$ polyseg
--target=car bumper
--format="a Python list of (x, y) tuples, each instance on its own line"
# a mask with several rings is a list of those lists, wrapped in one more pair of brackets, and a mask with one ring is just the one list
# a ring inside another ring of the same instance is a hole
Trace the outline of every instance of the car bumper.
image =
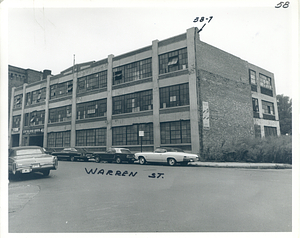
[[(25, 173), (40, 172), (47, 170), (55, 170), (57, 169), (57, 165), (39, 165), (39, 167), (29, 166), (20, 167), (16, 168), (15, 173), (23, 173), (23, 174)], [(13, 173), (13, 171), (8, 171), (11, 173)]]
[(193, 158), (185, 158), (184, 157), (183, 162), (196, 162), (197, 160)]

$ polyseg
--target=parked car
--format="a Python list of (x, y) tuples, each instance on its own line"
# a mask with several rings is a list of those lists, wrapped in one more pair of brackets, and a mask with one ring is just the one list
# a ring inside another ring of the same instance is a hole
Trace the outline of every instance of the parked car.
[(173, 166), (177, 163), (179, 163), (183, 165), (187, 165), (190, 162), (194, 162), (199, 160), (198, 154), (194, 154), (186, 153), (182, 150), (178, 148), (171, 148), (159, 147), (153, 152), (145, 152), (135, 153), (135, 156), (138, 161), (139, 159), (139, 163), (143, 165), (147, 163), (148, 162), (157, 162), (166, 163), (171, 166)]
[(113, 162), (115, 161), (117, 163), (123, 163), (121, 162), (126, 161), (129, 163), (134, 163), (135, 159), (136, 160), (134, 155), (129, 149), (123, 148), (110, 148), (105, 152), (94, 152), (93, 155), (94, 158), (96, 163), (98, 163), (101, 161)]
[(64, 149), (58, 152), (52, 152), (52, 156), (53, 155), (57, 156), (59, 160), (63, 160), (62, 159), (73, 161), (80, 160), (88, 161), (91, 157), (92, 159), (92, 153), (85, 150), (86, 149), (80, 148), (64, 148)]
[(14, 147), (9, 149), (9, 153), (8, 166), (9, 174), (22, 174), (36, 172), (40, 172), (44, 174), (42, 175), (48, 176), (51, 170), (56, 170), (58, 167), (58, 161), (56, 156), (46, 154), (43, 148), (38, 146), (24, 146), (20, 147)]

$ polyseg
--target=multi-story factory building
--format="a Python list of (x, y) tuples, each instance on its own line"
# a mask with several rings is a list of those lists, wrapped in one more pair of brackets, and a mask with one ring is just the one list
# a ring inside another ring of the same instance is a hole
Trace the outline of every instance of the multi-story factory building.
[(260, 137), (280, 135), (274, 78), (273, 74), (235, 56), (200, 41), (196, 28), (190, 28), (185, 33), (162, 41), (154, 40), (151, 45), (119, 56), (109, 55), (106, 59), (75, 65), (54, 76), (49, 75), (47, 79), (12, 89), (9, 140), (11, 146), (26, 145), (39, 145), (45, 147), (59, 149), (65, 147), (84, 147), (92, 150), (103, 150), (112, 146), (129, 148), (133, 151), (139, 151), (141, 140), (138, 133), (142, 130), (144, 135), (142, 138), (143, 150), (152, 150), (159, 146), (179, 147), (185, 150), (200, 153), (204, 149), (214, 147), (230, 141), (251, 137)]

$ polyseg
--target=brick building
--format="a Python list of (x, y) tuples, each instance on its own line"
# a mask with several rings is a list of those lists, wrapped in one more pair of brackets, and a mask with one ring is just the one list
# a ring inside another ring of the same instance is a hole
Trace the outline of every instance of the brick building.
[(190, 28), (185, 33), (162, 41), (154, 40), (151, 45), (119, 56), (110, 55), (105, 59), (75, 65), (54, 76), (49, 75), (47, 79), (12, 89), (9, 140), (12, 146), (35, 144), (50, 148), (59, 149), (65, 147), (85, 147), (92, 151), (103, 150), (112, 146), (121, 146), (136, 151), (140, 150), (140, 143), (139, 131), (144, 131), (143, 142), (143, 151), (150, 151), (159, 146), (175, 146), (198, 154), (204, 149), (214, 147), (226, 142), (254, 136), (259, 137), (280, 135), (274, 78), (273, 74), (224, 51), (200, 41), (196, 28)]
[(15, 87), (19, 87), (25, 84), (25, 83), (30, 84), (41, 80), (51, 74), (51, 70), (44, 70), (43, 72), (30, 69), (24, 69), (22, 68), (9, 65), (8, 68), (8, 105), (8, 117), (10, 117), (10, 103), (12, 88)]

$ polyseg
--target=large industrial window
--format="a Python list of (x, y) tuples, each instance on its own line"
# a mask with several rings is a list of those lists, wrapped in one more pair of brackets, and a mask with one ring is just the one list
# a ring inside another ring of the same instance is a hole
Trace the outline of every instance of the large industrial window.
[(275, 120), (275, 117), (274, 104), (270, 102), (264, 101), (262, 101), (262, 105), (263, 119), (271, 120)]
[(14, 108), (21, 108), (22, 106), (22, 104), (23, 94), (20, 94), (14, 97)]
[(19, 128), (20, 126), (21, 115), (17, 115), (19, 116), (13, 116), (13, 119), (12, 128)]
[(106, 128), (98, 128), (96, 129), (78, 130), (76, 132), (76, 146), (105, 146), (106, 144)]
[(272, 90), (271, 78), (266, 76), (262, 74), (259, 74), (260, 82), (260, 86), (268, 89)]
[(115, 146), (120, 145), (138, 145), (141, 143), (139, 135), (139, 131), (144, 131), (143, 141), (142, 143), (146, 145), (147, 144), (153, 144), (153, 125), (152, 123), (148, 123), (146, 124), (139, 124), (127, 126), (115, 127), (112, 128), (113, 141), (113, 145)]
[(80, 93), (95, 89), (103, 88), (107, 87), (107, 72), (106, 70), (101, 72), (86, 76), (78, 79), (77, 86), (77, 93)]
[(274, 115), (274, 107), (273, 103), (265, 101), (262, 101), (262, 109), (264, 114), (269, 114)]
[(42, 125), (44, 124), (45, 116), (45, 110), (41, 110), (43, 111), (34, 111), (30, 113), (26, 113), (25, 115), (24, 126), (31, 126), (38, 125)]
[(178, 106), (189, 105), (189, 87), (187, 82), (186, 84), (184, 84), (160, 88), (160, 108), (173, 107)]
[(51, 85), (50, 88), (50, 99), (56, 98), (64, 96), (72, 95), (73, 87), (73, 81), (69, 81), (67, 82)]
[(174, 51), (159, 55), (159, 74), (161, 74), (189, 68), (188, 67), (188, 63), (187, 48), (185, 48), (178, 50)]
[(161, 132), (161, 144), (173, 144), (190, 143), (191, 141), (190, 122), (189, 120), (185, 121), (165, 122), (164, 122), (160, 124)]
[(266, 137), (277, 136), (277, 128), (275, 127), (264, 126), (265, 136)]
[(113, 85), (119, 84), (121, 83), (133, 81), (141, 79), (152, 76), (152, 58), (148, 58), (150, 59), (147, 59), (135, 62), (125, 65), (114, 68), (113, 69)]
[(60, 122), (66, 121), (70, 121), (71, 119), (72, 113), (72, 109), (71, 105), (62, 107), (56, 108), (54, 108), (49, 110), (49, 123)]
[(52, 147), (70, 147), (70, 131), (66, 131), (62, 132), (54, 132), (48, 133), (47, 146), (51, 148)]
[(113, 114), (129, 113), (134, 112), (149, 110), (153, 110), (153, 101), (152, 90), (148, 90), (146, 91), (138, 92), (130, 94), (113, 97)]
[(40, 102), (44, 102), (46, 98), (46, 88), (43, 88), (41, 89), (30, 92), (29, 91), (26, 95), (25, 102), (26, 106), (33, 104), (40, 103)]
[(102, 100), (98, 100), (85, 103), (77, 104), (77, 119), (81, 119), (97, 117), (105, 116), (106, 115), (107, 107), (107, 99), (100, 99)]

